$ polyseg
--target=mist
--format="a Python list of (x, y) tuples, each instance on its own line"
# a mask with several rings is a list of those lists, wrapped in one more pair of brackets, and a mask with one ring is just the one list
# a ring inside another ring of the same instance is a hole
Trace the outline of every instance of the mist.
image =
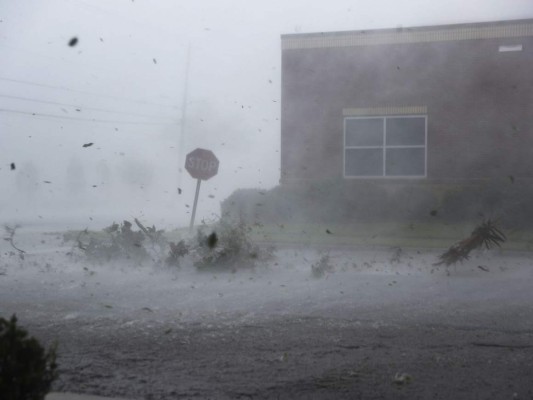
[[(0, 171), (3, 196), (1, 210), (4, 219), (38, 220), (38, 214), (51, 220), (58, 219), (68, 201), (66, 178), (69, 160), (77, 157), (85, 174), (84, 194), (77, 212), (70, 212), (77, 223), (90, 223), (87, 213), (94, 218), (110, 209), (127, 209), (129, 214), (170, 214), (174, 225), (185, 225), (188, 219), (186, 205), (192, 203), (195, 182), (183, 171), (184, 155), (198, 146), (215, 151), (221, 162), (219, 176), (206, 183), (205, 190), (217, 196), (200, 198), (199, 216), (207, 219), (219, 214), (219, 203), (238, 188), (273, 188), (280, 181), (280, 34), (300, 32), (320, 32), (443, 24), (524, 18), (532, 13), (527, 1), (484, 3), (471, 3), (469, 11), (450, 2), (437, 12), (423, 2), (391, 5), (383, 2), (363, 6), (341, 1), (326, 7), (316, 4), (318, 11), (304, 2), (275, 3), (265, 6), (244, 3), (202, 2), (190, 6), (167, 3), (122, 2), (104, 7), (90, 2), (56, 1), (45, 4), (24, 3), (2, 5), (2, 42), (5, 58), (0, 70), (2, 80), (1, 119), (3, 167)], [(29, 162), (37, 168), (35, 201), (25, 209), (13, 206), (28, 195), (17, 193), (13, 176), (22, 172), (8, 169), (11, 162), (21, 167)], [(143, 194), (143, 182), (127, 182), (124, 170), (135, 165), (151, 175), (150, 194)], [(104, 162), (115, 182), (103, 185), (97, 170)], [(103, 208), (97, 205), (102, 198), (112, 199)], [(79, 39), (75, 47), (67, 45), (74, 36)], [(177, 196), (177, 187), (183, 188), (183, 196)], [(93, 142), (95, 146), (83, 148), (83, 144)]]
[[(528, 1), (451, 1), (440, 4), (420, 1), (274, 1), (262, 3), (241, 0), (185, 2), (128, 0), (106, 3), (89, 0), (27, 1), (0, 4), (0, 179), (0, 218), (4, 240), (0, 242), (0, 319), (16, 314), (20, 323), (46, 347), (57, 342), (60, 373), (47, 400), (69, 393), (136, 399), (209, 398), (528, 398), (531, 394), (532, 281), (531, 262), (533, 205), (529, 167), (531, 80), (530, 76), (532, 3)], [(185, 168), (187, 154), (198, 148), (211, 150), (220, 162), (216, 175), (199, 183)], [(500, 23), (522, 33), (492, 37), (491, 29)], [(471, 37), (451, 40), (433, 39), (447, 30)], [(435, 30), (430, 40), (397, 39)], [(194, 224), (190, 227), (197, 186), (200, 190)]]

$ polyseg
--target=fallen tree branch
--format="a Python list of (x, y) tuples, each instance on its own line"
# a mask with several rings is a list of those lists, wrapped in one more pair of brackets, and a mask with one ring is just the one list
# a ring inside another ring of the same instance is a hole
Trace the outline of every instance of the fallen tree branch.
[(27, 253), (23, 250), (17, 247), (14, 243), (14, 237), (16, 233), (16, 229), (18, 229), (20, 225), (17, 225), (13, 228), (7, 225), (4, 225), (4, 228), (9, 235), (9, 237), (3, 239), (7, 241), (8, 241), (13, 248), (19, 253), (19, 257), (24, 260), (24, 254)]
[(506, 240), (506, 236), (489, 220), (483, 222), (474, 229), (469, 237), (453, 245), (444, 253), (439, 256), (440, 261), (439, 262), (432, 264), (436, 266), (443, 264), (447, 266), (463, 261), (469, 258), (469, 254), (472, 250), (484, 247), (489, 249), (496, 245), (498, 246)]

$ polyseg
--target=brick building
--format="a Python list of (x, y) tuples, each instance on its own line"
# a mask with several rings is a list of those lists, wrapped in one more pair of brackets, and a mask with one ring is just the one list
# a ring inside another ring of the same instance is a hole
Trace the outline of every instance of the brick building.
[(347, 184), (364, 180), (384, 184), (440, 184), (452, 182), (465, 183), (512, 176), (513, 180), (529, 180), (533, 177), (533, 19), (496, 22), (360, 31), (282, 35), (281, 184), (306, 182), (335, 181)]

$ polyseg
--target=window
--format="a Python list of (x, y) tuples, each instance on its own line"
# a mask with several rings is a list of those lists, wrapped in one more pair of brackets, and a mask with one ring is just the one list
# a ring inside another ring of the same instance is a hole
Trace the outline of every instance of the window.
[(378, 117), (349, 117), (344, 120), (344, 177), (426, 177), (426, 136), (427, 116), (380, 116)]

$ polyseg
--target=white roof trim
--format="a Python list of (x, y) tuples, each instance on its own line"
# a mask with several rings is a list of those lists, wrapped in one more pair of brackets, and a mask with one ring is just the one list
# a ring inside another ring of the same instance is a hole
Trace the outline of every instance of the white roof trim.
[(318, 34), (300, 34), (282, 36), (282, 50), (320, 48), (350, 47), (391, 44), (435, 42), (482, 39), (505, 38), (524, 37), (533, 36), (533, 22), (524, 22), (515, 24), (497, 24), (493, 25), (479, 24), (448, 26), (438, 26), (434, 29), (426, 28), (417, 28), (409, 29), (360, 31)]

